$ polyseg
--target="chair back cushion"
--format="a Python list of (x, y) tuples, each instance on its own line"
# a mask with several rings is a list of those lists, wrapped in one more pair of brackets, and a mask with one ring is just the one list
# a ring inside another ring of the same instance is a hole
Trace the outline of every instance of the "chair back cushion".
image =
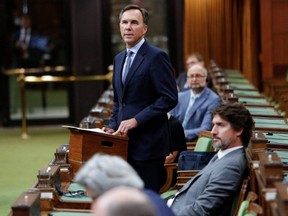
[(211, 151), (212, 139), (213, 138), (207, 137), (201, 137), (197, 140), (194, 151), (207, 152)]

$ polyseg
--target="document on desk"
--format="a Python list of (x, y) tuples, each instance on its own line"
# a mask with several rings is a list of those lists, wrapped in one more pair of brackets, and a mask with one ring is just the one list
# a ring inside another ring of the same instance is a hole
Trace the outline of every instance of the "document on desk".
[(102, 133), (107, 134), (109, 134), (105, 132), (100, 128), (82, 128), (74, 126), (68, 125), (62, 125), (63, 128), (72, 129), (83, 131), (88, 131)]
[(88, 131), (90, 132), (101, 133), (109, 136), (116, 137), (114, 136), (119, 137), (126, 139), (128, 139), (128, 137), (125, 133), (125, 135), (119, 134), (121, 133), (115, 134), (111, 134), (104, 131), (100, 128), (84, 128), (68, 125), (62, 125), (63, 128), (66, 128), (72, 130), (83, 131), (81, 132)]

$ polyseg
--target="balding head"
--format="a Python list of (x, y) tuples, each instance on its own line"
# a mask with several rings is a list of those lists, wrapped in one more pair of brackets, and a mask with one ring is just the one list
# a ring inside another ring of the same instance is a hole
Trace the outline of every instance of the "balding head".
[(207, 85), (206, 81), (207, 75), (208, 72), (207, 72), (206, 68), (200, 65), (196, 64), (192, 66), (191, 66), (188, 71), (187, 74), (187, 82), (188, 86), (192, 89), (195, 94), (197, 94), (201, 92)]
[(92, 211), (95, 216), (152, 216), (156, 216), (156, 211), (153, 205), (147, 196), (141, 190), (131, 187), (121, 186), (112, 189), (108, 191), (99, 197), (92, 205)]

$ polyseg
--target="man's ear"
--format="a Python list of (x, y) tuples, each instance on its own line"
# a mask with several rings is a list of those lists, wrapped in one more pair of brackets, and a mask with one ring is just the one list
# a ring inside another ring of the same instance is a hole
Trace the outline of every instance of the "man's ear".
[(239, 137), (240, 137), (243, 131), (243, 129), (244, 128), (240, 129), (236, 132), (238, 138)]

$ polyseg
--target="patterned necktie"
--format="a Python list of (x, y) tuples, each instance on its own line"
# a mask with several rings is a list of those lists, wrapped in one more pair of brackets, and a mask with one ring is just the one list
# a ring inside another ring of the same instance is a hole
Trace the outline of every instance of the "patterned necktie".
[(132, 57), (133, 53), (132, 51), (128, 50), (127, 54), (126, 63), (124, 69), (122, 73), (122, 82), (124, 85), (125, 81), (125, 80), (129, 71), (131, 64)]

